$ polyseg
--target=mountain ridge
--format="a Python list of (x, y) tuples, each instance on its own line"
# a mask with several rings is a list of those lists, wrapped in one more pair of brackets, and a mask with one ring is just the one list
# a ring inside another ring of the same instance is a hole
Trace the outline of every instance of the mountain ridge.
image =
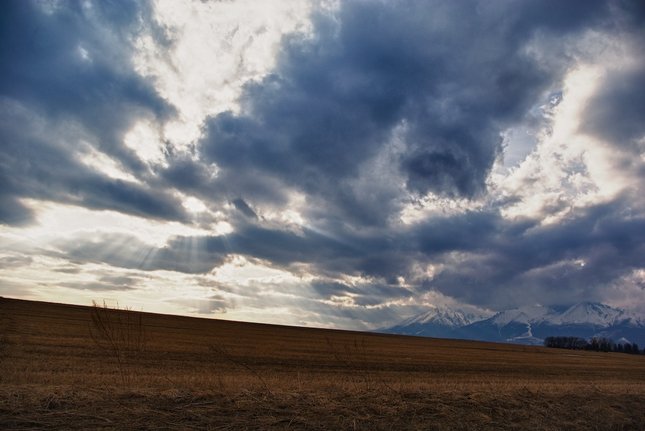
[(463, 309), (438, 306), (418, 315), (410, 317), (395, 325), (381, 330), (385, 332), (410, 335), (503, 342), (534, 345), (541, 344), (546, 336), (577, 336), (583, 338), (604, 337), (616, 340), (623, 339), (645, 346), (645, 317), (605, 304), (585, 301), (567, 306), (549, 306), (535, 305), (500, 311), (493, 314), (479, 313), (467, 313)]

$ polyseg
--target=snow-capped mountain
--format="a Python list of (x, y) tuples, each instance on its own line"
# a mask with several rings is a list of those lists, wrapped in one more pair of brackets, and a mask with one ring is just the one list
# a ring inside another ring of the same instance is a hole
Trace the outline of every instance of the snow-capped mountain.
[(529, 306), (500, 312), (491, 317), (491, 322), (497, 326), (500, 327), (507, 325), (512, 322), (523, 323), (533, 323), (544, 320), (550, 317), (555, 311), (551, 308), (537, 305), (535, 306)]
[(624, 310), (603, 304), (590, 302), (581, 302), (568, 307), (547, 307), (539, 305), (525, 307), (503, 311), (495, 314), (490, 321), (499, 327), (504, 326), (512, 322), (519, 323), (558, 325), (590, 325), (603, 328), (619, 324), (631, 324), (635, 326), (644, 326), (645, 320)]
[(484, 319), (491, 315), (481, 312), (443, 306), (436, 306), (425, 312), (407, 319), (395, 326), (385, 329), (385, 332), (398, 333), (409, 335), (415, 335), (454, 338), (454, 330)]
[(588, 302), (583, 302), (570, 306), (560, 306), (548, 307), (537, 305), (502, 311), (490, 316), (474, 313), (467, 313), (462, 310), (443, 307), (437, 307), (419, 315), (409, 318), (397, 325), (387, 329), (386, 332), (449, 338), (455, 338), (528, 344), (541, 344), (546, 336), (577, 336), (583, 338), (590, 338), (595, 336), (611, 338), (615, 340), (622, 338), (628, 339), (645, 346), (645, 317), (629, 313), (624, 310), (603, 304)]
[(431, 323), (445, 326), (456, 327), (461, 327), (488, 317), (486, 314), (470, 312), (460, 309), (454, 309), (443, 306), (436, 306), (428, 311), (408, 319), (401, 323), (401, 325), (409, 326), (411, 324), (424, 324)]
[(586, 324), (592, 324), (601, 327), (607, 327), (628, 322), (636, 326), (643, 326), (643, 321), (637, 316), (628, 313), (624, 310), (597, 303), (583, 302), (572, 306), (559, 315), (552, 318), (549, 323), (563, 325)]

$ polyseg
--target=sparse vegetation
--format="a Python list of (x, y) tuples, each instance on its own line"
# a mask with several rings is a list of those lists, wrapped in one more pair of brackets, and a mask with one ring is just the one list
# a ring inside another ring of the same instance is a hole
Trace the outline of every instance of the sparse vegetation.
[(146, 344), (146, 333), (143, 324), (143, 313), (137, 313), (128, 308), (119, 308), (118, 304), (112, 309), (104, 301), (101, 306), (94, 301), (90, 314), (91, 318), (90, 331), (90, 336), (95, 345), (114, 361), (118, 369), (121, 380), (124, 385), (130, 385), (138, 361), (144, 353)]
[[(8, 316), (4, 315), (0, 315), (0, 368), (2, 368), (4, 362), (7, 355), (9, 339), (8, 340), (9, 326), (10, 322)], [(2, 373), (0, 373), (0, 383), (3, 379)], [(2, 300), (1, 296), (0, 300)]]
[(105, 348), (97, 348), (87, 332), (94, 312), (128, 316), (124, 310), (72, 306), (0, 299), (0, 316), (11, 316), (9, 347), (0, 385), (0, 429), (296, 429), (405, 430), (502, 429), (645, 429), (645, 357), (475, 342), (264, 325), (149, 314), (142, 314), (141, 327), (145, 329), (144, 350), (130, 363), (128, 385), (124, 385), (114, 357)]

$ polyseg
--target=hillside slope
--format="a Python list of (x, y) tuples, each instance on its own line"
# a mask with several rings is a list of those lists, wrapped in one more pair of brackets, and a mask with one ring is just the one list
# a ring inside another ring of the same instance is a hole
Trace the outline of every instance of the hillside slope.
[(143, 313), (106, 311), (105, 320), (120, 318), (135, 342), (117, 358), (109, 348), (101, 347), (99, 332), (91, 336), (93, 308), (16, 300), (0, 299), (0, 429), (220, 429), (279, 430), (342, 429), (370, 430), (467, 429), (501, 430), (520, 429), (590, 429), (600, 423), (612, 429), (645, 429), (645, 356), (567, 351), (526, 346), (256, 324)]

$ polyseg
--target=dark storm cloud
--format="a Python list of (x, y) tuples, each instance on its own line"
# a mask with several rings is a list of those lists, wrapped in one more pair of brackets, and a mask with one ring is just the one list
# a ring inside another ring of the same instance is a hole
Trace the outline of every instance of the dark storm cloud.
[(186, 216), (178, 199), (167, 193), (144, 186), (125, 181), (106, 178), (87, 173), (83, 176), (70, 181), (72, 193), (79, 193), (84, 207), (99, 209), (111, 209), (126, 213), (152, 218), (175, 220), (184, 220)]
[[(645, 136), (645, 122), (642, 117), (645, 110), (645, 59), (641, 58), (641, 62), (635, 67), (610, 73), (599, 85), (600, 89), (589, 105), (584, 114), (584, 129), (602, 138), (612, 144), (637, 153), (644, 150), (636, 145), (636, 140)], [(641, 54), (645, 56), (645, 49), (641, 49)], [(645, 43), (645, 36), (641, 42)]]
[[(226, 261), (229, 255), (241, 255), (296, 272), (298, 264), (307, 264), (320, 278), (310, 284), (319, 299), (351, 296), (355, 306), (362, 307), (378, 305), (394, 299), (408, 299), (430, 291), (437, 291), (462, 302), (490, 308), (509, 307), (528, 303), (559, 304), (588, 299), (603, 300), (607, 284), (641, 267), (645, 246), (645, 216), (624, 218), (623, 210), (628, 198), (624, 196), (614, 201), (595, 206), (558, 224), (542, 226), (537, 222), (506, 223), (497, 212), (471, 212), (458, 217), (447, 217), (430, 220), (387, 240), (353, 236), (339, 241), (312, 231), (306, 231), (301, 234), (249, 225), (229, 235), (216, 237), (176, 237), (160, 248), (146, 246), (131, 237), (118, 239), (114, 236), (60, 244), (60, 248), (80, 261), (106, 262), (116, 266), (149, 270), (169, 270), (190, 273), (206, 273)], [(414, 266), (419, 264), (438, 264), (442, 267), (432, 279), (415, 274)], [(329, 279), (340, 274), (365, 277), (361, 283), (353, 285)], [(401, 285), (397, 277), (405, 277), (412, 285)]]
[[(410, 229), (391, 224), (405, 199), (426, 194), (472, 198), (486, 193), (486, 180), (501, 149), (501, 130), (534, 119), (534, 110), (544, 99), (561, 91), (563, 77), (576, 63), (576, 56), (565, 45), (591, 30), (619, 35), (642, 47), (642, 7), (636, 2), (598, 1), (474, 2), (343, 2), (335, 16), (315, 15), (313, 35), (286, 37), (273, 74), (247, 85), (242, 97), (242, 114), (223, 113), (207, 122), (201, 148), (203, 156), (219, 165), (223, 181), (239, 185), (236, 194), (254, 197), (254, 187), (266, 187), (266, 178), (278, 179), (285, 186), (307, 194), (309, 216), (334, 236), (345, 238), (355, 249), (343, 262), (317, 254), (309, 261), (325, 276), (337, 273), (379, 278), (384, 286), (396, 287), (398, 277), (415, 278), (415, 264), (440, 263), (442, 267), (434, 279), (419, 280), (418, 294), (432, 288), (465, 302), (495, 307), (533, 302), (552, 303), (602, 297), (604, 286), (639, 267), (643, 241), (640, 217), (625, 217), (625, 210), (641, 215), (641, 196), (632, 195), (576, 213), (552, 226), (540, 226), (540, 220), (507, 221), (499, 210), (517, 198), (507, 195), (492, 207), (451, 217), (431, 217)], [(643, 134), (643, 68), (637, 60), (637, 67), (610, 75), (585, 112), (591, 131), (616, 144), (629, 146), (641, 156), (637, 141)], [(375, 187), (372, 180), (359, 181), (376, 158), (393, 145), (397, 147), (385, 164), (395, 165), (394, 171), (379, 172), (393, 183), (403, 180), (407, 191)], [(268, 253), (246, 247), (236, 251), (286, 265), (294, 257), (280, 246)], [(354, 287), (336, 283), (313, 286), (324, 297), (323, 291), (356, 294)], [(247, 171), (256, 181), (236, 182)], [(562, 201), (559, 208), (544, 209), (555, 213), (571, 205)], [(352, 227), (371, 233), (357, 236)], [(529, 55), (532, 49), (543, 50), (542, 55)], [(382, 227), (378, 232), (366, 229), (369, 225)]]
[[(549, 96), (561, 94), (563, 76), (575, 66), (578, 54), (567, 51), (567, 43), (577, 43), (588, 30), (625, 37), (638, 47), (643, 38), (642, 1), (464, 1), (342, 2), (336, 12), (316, 11), (312, 16), (312, 33), (285, 36), (272, 73), (243, 86), (239, 113), (224, 112), (206, 120), (194, 152), (179, 154), (168, 144), (166, 165), (150, 168), (123, 143), (124, 134), (140, 119), (162, 124), (174, 111), (132, 67), (132, 39), (145, 29), (165, 48), (173, 43), (162, 29), (156, 28), (146, 2), (99, 2), (39, 3), (24, 1), (3, 2), (0, 23), (0, 223), (20, 226), (35, 216), (20, 198), (35, 198), (127, 213), (147, 218), (190, 221), (173, 189), (202, 199), (211, 210), (228, 216), (234, 232), (220, 236), (172, 237), (163, 247), (151, 246), (130, 235), (81, 236), (56, 243), (55, 257), (147, 271), (164, 270), (195, 274), (207, 273), (237, 254), (265, 265), (315, 277), (311, 287), (317, 298), (302, 298), (302, 304), (317, 312), (351, 318), (366, 316), (355, 308), (333, 308), (336, 298), (352, 297), (353, 306), (363, 309), (436, 291), (463, 302), (496, 308), (533, 302), (552, 303), (604, 298), (604, 286), (643, 266), (645, 222), (642, 197), (636, 192), (572, 213), (551, 226), (538, 219), (572, 206), (562, 200), (533, 219), (510, 221), (502, 216), (502, 209), (521, 196), (503, 196), (481, 209), (450, 216), (431, 215), (408, 226), (400, 222), (402, 207), (429, 195), (470, 200), (485, 195), (493, 162), (502, 154), (502, 132), (513, 126), (540, 129), (545, 116), (534, 114)], [(633, 166), (645, 173), (642, 162), (644, 63), (636, 57), (629, 68), (610, 71), (584, 113), (584, 130), (629, 154)], [(107, 178), (81, 161), (91, 147), (112, 157), (137, 182)], [(298, 207), (306, 224), (293, 231), (262, 214), (287, 209), (295, 193), (306, 203)], [(74, 288), (125, 289), (138, 281), (125, 278), (67, 285)], [(204, 312), (221, 311), (232, 306), (223, 298), (215, 296), (193, 307)], [(371, 318), (391, 318), (394, 308), (376, 310)], [(356, 284), (338, 281), (348, 276), (363, 277)]]
[[(61, 2), (50, 14), (43, 11), (42, 3), (30, 1), (10, 1), (3, 4), (1, 32), (2, 39), (1, 52), (3, 60), (0, 78), (0, 90), (4, 96), (36, 105), (49, 115), (59, 118), (70, 116), (88, 125), (92, 131), (99, 131), (102, 137), (109, 137), (107, 145), (117, 145), (118, 135), (129, 122), (126, 114), (135, 113), (139, 109), (161, 115), (168, 115), (171, 111), (149, 84), (134, 73), (130, 60), (131, 49), (130, 42), (148, 11), (145, 2), (124, 1), (116, 2)], [(83, 59), (83, 50), (87, 55), (87, 59)]]
[[(33, 211), (21, 203), (16, 196), (13, 196), (5, 194), (0, 194), (0, 224), (5, 224), (19, 226), (29, 224), (33, 219)], [(2, 182), (6, 185), (8, 182)]]
[[(500, 131), (533, 118), (536, 106), (561, 90), (563, 76), (576, 62), (563, 43), (545, 42), (580, 36), (587, 30), (623, 33), (636, 40), (640, 37), (633, 2), (528, 1), (520, 3), (460, 2), (410, 2), (397, 3), (375, 2), (343, 2), (335, 16), (313, 15), (313, 36), (291, 35), (284, 40), (274, 71), (260, 81), (247, 84), (241, 98), (241, 114), (223, 113), (207, 121), (199, 153), (219, 169), (213, 190), (228, 196), (245, 196), (236, 206), (239, 211), (284, 202), (284, 189), (295, 189), (307, 196), (307, 218), (323, 230), (304, 229), (300, 234), (263, 226), (259, 219), (252, 224), (239, 224), (231, 235), (200, 239), (206, 261), (216, 262), (236, 253), (290, 270), (303, 263), (320, 279), (311, 286), (321, 299), (350, 296), (355, 306), (363, 308), (436, 290), (459, 301), (494, 308), (538, 302), (548, 304), (605, 298), (607, 285), (642, 266), (644, 235), (642, 200), (636, 192), (578, 211), (552, 225), (540, 225), (541, 220), (507, 221), (499, 210), (516, 198), (509, 196), (484, 209), (455, 216), (431, 216), (409, 228), (392, 222), (404, 201), (425, 194), (471, 198), (486, 193), (486, 180), (501, 149)], [(592, 131), (615, 144), (633, 146), (642, 134), (642, 66), (609, 75), (585, 114), (596, 127)], [(364, 178), (369, 169), (380, 169), (386, 183), (403, 183), (406, 189), (393, 191)], [(355, 285), (328, 281), (342, 275), (363, 276), (366, 282)], [(418, 272), (428, 263), (439, 266), (433, 279)], [(337, 310), (340, 315), (357, 316), (361, 313), (351, 307)], [(384, 162), (389, 171), (372, 162), (390, 150)], [(544, 52), (542, 57), (529, 55), (529, 46)], [(167, 249), (177, 249), (172, 240)]]
[(239, 198), (234, 200), (232, 202), (236, 209), (246, 216), (252, 219), (258, 219), (257, 215), (253, 210), (243, 199)]
[(186, 216), (179, 200), (164, 190), (155, 190), (149, 185), (105, 177), (79, 161), (78, 149), (84, 147), (78, 142), (79, 138), (66, 128), (75, 129), (71, 123), (58, 124), (50, 119), (40, 118), (28, 110), (14, 103), (1, 107), (0, 130), (3, 139), (0, 149), (0, 178), (4, 179), (0, 199), (8, 204), (0, 210), (1, 222), (15, 225), (28, 223), (31, 211), (16, 199), (21, 197), (36, 198), (80, 205), (94, 209), (109, 209), (131, 214), (160, 219), (184, 220)]
[(522, 118), (545, 90), (557, 87), (567, 64), (542, 65), (525, 53), (526, 43), (539, 31), (562, 36), (598, 22), (609, 13), (607, 2), (523, 2), (519, 4), (464, 2), (407, 2), (399, 3), (377, 2), (343, 2), (335, 15), (314, 14), (314, 36), (292, 36), (285, 38), (275, 71), (261, 81), (248, 84), (242, 97), (243, 115), (223, 113), (208, 122), (201, 150), (204, 156), (222, 167), (222, 181), (235, 184), (241, 172), (247, 172), (258, 180), (242, 185), (237, 194), (253, 195), (253, 187), (260, 187), (266, 177), (279, 178), (282, 183), (323, 200), (328, 210), (356, 225), (384, 224), (401, 201), (380, 189), (375, 200), (366, 201), (367, 190), (350, 186), (364, 164), (385, 149), (397, 131), (406, 148), (396, 161), (411, 193), (471, 197), (485, 192), (485, 180), (501, 148), (500, 131)]
[(189, 158), (176, 156), (178, 157), (173, 158), (173, 163), (167, 167), (159, 170), (159, 174), (162, 179), (180, 189), (191, 192), (197, 192), (214, 187), (213, 181), (213, 175), (209, 171), (205, 165)]
[(642, 161), (642, 155), (645, 151), (643, 139), (645, 135), (645, 123), (642, 118), (645, 108), (645, 3), (634, 0), (625, 0), (617, 4), (624, 12), (619, 18), (624, 25), (619, 34), (632, 45), (626, 61), (610, 66), (598, 85), (598, 89), (584, 110), (581, 121), (581, 131), (598, 137), (608, 145), (616, 149), (615, 155), (620, 169), (624, 171), (630, 171), (645, 180), (645, 165)]
[[(175, 237), (169, 240), (165, 246), (156, 248), (142, 243), (134, 237), (118, 235), (105, 235), (91, 239), (76, 239), (58, 246), (79, 261), (103, 261), (116, 266), (149, 270), (165, 269), (189, 273), (205, 273), (224, 262), (229, 255), (242, 255), (252, 259), (258, 259), (274, 266), (295, 270), (297, 264), (309, 264), (317, 274), (331, 276), (342, 274), (365, 277), (384, 281), (371, 284), (372, 294), (381, 297), (397, 297), (411, 293), (398, 286), (397, 276), (408, 276), (411, 267), (417, 259), (425, 260), (442, 255), (447, 252), (476, 250), (489, 247), (501, 228), (499, 216), (483, 213), (474, 212), (461, 217), (436, 219), (420, 225), (411, 231), (403, 231), (389, 238), (346, 234), (337, 238), (305, 228), (301, 233), (249, 224), (241, 224), (234, 233), (219, 236), (191, 237)], [(321, 286), (334, 290), (359, 293), (344, 283), (325, 282), (313, 285), (315, 291), (322, 291)], [(368, 289), (367, 284), (359, 287), (366, 296)]]
[(319, 297), (329, 300), (335, 297), (351, 297), (353, 304), (360, 307), (371, 306), (382, 304), (388, 300), (393, 299), (409, 298), (413, 296), (414, 292), (399, 286), (380, 283), (373, 283), (349, 284), (337, 282), (328, 282), (320, 280), (312, 282), (311, 286), (317, 293)]
[(419, 251), (429, 256), (452, 251), (475, 251), (479, 249), (486, 249), (495, 239), (501, 228), (503, 221), (498, 213), (494, 212), (472, 211), (461, 215), (438, 217), (429, 220), (419, 225), (412, 234), (410, 240), (415, 241)]
[(554, 225), (514, 228), (512, 224), (498, 224), (493, 234), (484, 238), (472, 237), (478, 248), (475, 254), (464, 259), (451, 262), (448, 255), (442, 259), (448, 266), (437, 277), (427, 282), (428, 286), (466, 302), (492, 307), (512, 306), (521, 303), (542, 303), (547, 304), (576, 302), (586, 298), (597, 300), (607, 299), (605, 289), (607, 285), (643, 265), (642, 257), (645, 250), (645, 215), (625, 217), (624, 209), (629, 206), (630, 200), (626, 195), (611, 202), (596, 205)]
[(146, 2), (68, 2), (52, 3), (25, 1), (3, 2), (0, 18), (0, 172), (3, 182), (0, 194), (3, 201), (0, 222), (14, 225), (25, 224), (31, 220), (31, 211), (15, 199), (29, 197), (75, 203), (97, 209), (113, 209), (133, 214), (159, 218), (185, 219), (180, 203), (166, 192), (154, 191), (147, 186), (109, 179), (93, 172), (78, 161), (85, 144), (90, 145), (111, 156), (137, 177), (145, 177), (147, 169), (123, 143), (123, 136), (138, 118), (159, 119), (167, 118), (174, 111), (156, 93), (152, 86), (136, 74), (131, 63), (131, 42), (148, 18), (149, 11)]

